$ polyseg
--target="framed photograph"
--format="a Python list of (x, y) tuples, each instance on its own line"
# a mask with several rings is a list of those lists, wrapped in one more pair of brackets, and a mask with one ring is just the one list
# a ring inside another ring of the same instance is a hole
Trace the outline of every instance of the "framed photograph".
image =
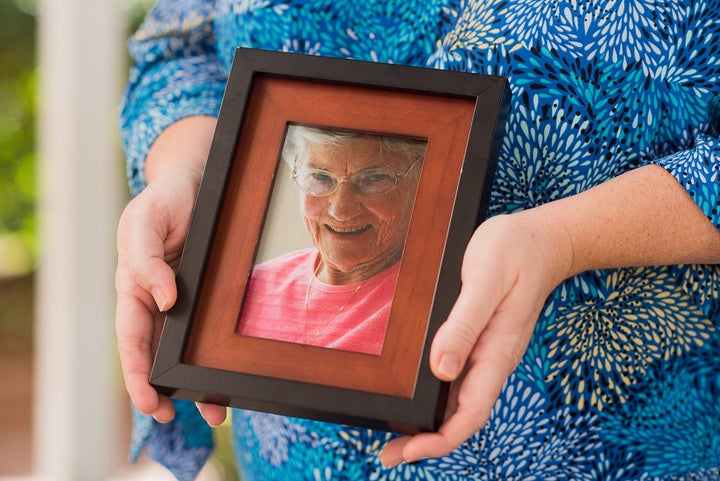
[(240, 48), (236, 52), (177, 277), (179, 299), (166, 318), (150, 380), (158, 391), (171, 397), (402, 433), (436, 430), (443, 421), (449, 386), (433, 377), (429, 367), (429, 350), (434, 334), (448, 316), (460, 290), (460, 269), (464, 252), (475, 227), (484, 219), (510, 97), (507, 79), (500, 77)]

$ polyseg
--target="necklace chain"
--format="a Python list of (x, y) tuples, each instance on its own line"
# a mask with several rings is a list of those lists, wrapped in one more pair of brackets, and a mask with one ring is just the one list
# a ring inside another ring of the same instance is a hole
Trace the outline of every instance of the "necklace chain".
[[(308, 333), (304, 332), (303, 344), (309, 345), (313, 345), (314, 341), (321, 335), (337, 316), (340, 315), (367, 281), (368, 280), (360, 281), (357, 286), (342, 305), (338, 309), (322, 326), (313, 331), (312, 336), (308, 337)], [(321, 258), (317, 266), (308, 281), (304, 302), (304, 307), (306, 311), (308, 310), (309, 298), (312, 283), (321, 269), (323, 263)]]

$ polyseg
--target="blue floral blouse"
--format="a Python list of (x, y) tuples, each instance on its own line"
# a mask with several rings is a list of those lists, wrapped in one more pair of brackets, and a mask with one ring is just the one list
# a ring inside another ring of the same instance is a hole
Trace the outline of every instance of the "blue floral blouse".
[[(129, 49), (135, 62), (122, 107), (121, 121), (130, 187), (135, 195), (144, 188), (143, 159), (151, 143), (166, 126), (187, 115), (217, 115), (233, 51), (240, 46), (503, 75), (510, 78), (513, 99), (492, 194), (490, 214), (510, 213), (576, 194), (630, 169), (655, 161), (674, 175), (716, 227), (720, 228), (720, 143), (717, 138), (720, 122), (720, 0), (365, 0), (161, 0), (131, 40)], [(450, 455), (385, 470), (376, 455), (392, 434), (244, 411), (233, 411), (233, 433), (238, 464), (244, 480), (467, 480), (720, 480), (720, 267), (683, 265), (588, 272), (565, 281), (548, 299), (524, 359), (506, 382), (487, 425)], [(212, 448), (211, 433), (190, 404), (178, 402), (178, 419), (167, 426), (137, 415), (133, 441), (133, 457), (143, 448), (184, 480), (193, 479)]]

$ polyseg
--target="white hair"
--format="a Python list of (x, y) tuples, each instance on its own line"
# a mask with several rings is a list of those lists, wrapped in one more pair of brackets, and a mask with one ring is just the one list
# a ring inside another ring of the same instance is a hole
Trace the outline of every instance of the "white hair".
[(423, 159), (428, 141), (415, 138), (339, 130), (335, 129), (319, 128), (292, 124), (288, 126), (282, 153), (282, 158), (292, 169), (297, 159), (307, 157), (307, 146), (327, 144), (335, 145), (367, 138), (378, 138), (383, 151), (395, 153), (404, 153), (410, 161)]

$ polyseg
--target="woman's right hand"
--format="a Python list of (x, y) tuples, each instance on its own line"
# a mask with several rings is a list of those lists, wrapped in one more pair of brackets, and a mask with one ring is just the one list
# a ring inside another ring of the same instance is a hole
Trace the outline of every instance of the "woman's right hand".
[(175, 269), (178, 263), (187, 233), (201, 174), (196, 170), (184, 167), (169, 168), (161, 174), (141, 193), (130, 202), (123, 212), (119, 222), (117, 235), (118, 263), (115, 280), (117, 297), (116, 314), (116, 330), (119, 352), (125, 384), (134, 405), (144, 414), (152, 414), (159, 422), (169, 422), (174, 416), (174, 408), (169, 399), (158, 394), (149, 384), (150, 370), (164, 319), (164, 312), (174, 305), (176, 298)]
[[(195, 200), (212, 139), (216, 121), (213, 117), (198, 116), (185, 118), (168, 127), (156, 140), (147, 155), (145, 169), (148, 187), (128, 204), (119, 221), (117, 237), (118, 263), (116, 274), (116, 329), (120, 359), (126, 387), (133, 403), (142, 413), (153, 415), (159, 422), (169, 422), (174, 416), (174, 406), (167, 397), (159, 395), (149, 383), (150, 371), (164, 320), (164, 312), (174, 305), (177, 296), (175, 273), (188, 231)], [(225, 408), (219, 406), (199, 405), (202, 416), (212, 425), (220, 424), (225, 416)]]

